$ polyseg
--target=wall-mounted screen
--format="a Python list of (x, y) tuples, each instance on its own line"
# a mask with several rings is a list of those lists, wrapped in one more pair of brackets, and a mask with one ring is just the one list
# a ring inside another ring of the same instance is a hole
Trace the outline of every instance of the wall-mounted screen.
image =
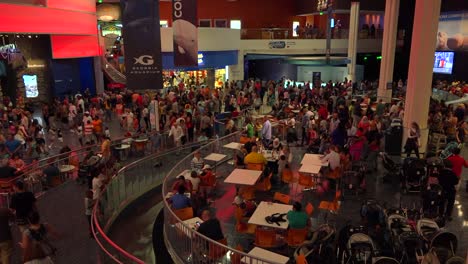
[(26, 98), (33, 98), (38, 97), (39, 94), (37, 80), (37, 75), (23, 75), (23, 79), (25, 86), (26, 94)]
[(448, 74), (452, 74), (453, 65), (454, 59), (454, 52), (435, 52), (435, 58), (434, 62), (433, 71), (435, 73)]

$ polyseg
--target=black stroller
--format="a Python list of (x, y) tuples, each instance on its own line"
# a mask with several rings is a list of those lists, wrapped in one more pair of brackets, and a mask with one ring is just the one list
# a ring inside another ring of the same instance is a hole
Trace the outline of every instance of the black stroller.
[(383, 178), (383, 182), (385, 183), (389, 183), (393, 181), (393, 179), (398, 179), (400, 170), (401, 170), (401, 165), (393, 161), (387, 153), (381, 151), (380, 155), (382, 159), (382, 163), (386, 171), (386, 173)]
[(295, 258), (302, 253), (305, 256), (308, 263), (333, 263), (335, 258), (334, 243), (335, 235), (336, 231), (335, 228), (327, 224), (323, 224), (314, 232), (311, 239), (306, 241), (294, 251), (294, 258)]
[(441, 185), (435, 184), (429, 184), (422, 192), (422, 208), (423, 214), (425, 218), (429, 218), (435, 220), (440, 227), (442, 227), (445, 225), (445, 221), (443, 221), (443, 217), (439, 216), (439, 210), (442, 205), (444, 201), (443, 196), (443, 189)]
[(423, 160), (411, 157), (409, 157), (404, 159), (403, 165), (401, 171), (401, 185), (403, 193), (412, 192), (420, 192), (425, 185), (427, 177), (426, 178), (427, 173), (427, 169), (426, 162)]
[(427, 170), (428, 184), (438, 184), (438, 177), (441, 171), (444, 167), (443, 161), (441, 158), (434, 156), (435, 157), (431, 157), (426, 160), (427, 166)]
[(371, 237), (367, 233), (367, 229), (362, 226), (353, 226), (348, 224), (340, 231), (337, 252), (337, 256), (341, 261), (342, 264), (361, 264), (367, 263), (371, 264), (372, 260), (375, 255), (377, 250), (373, 241)]

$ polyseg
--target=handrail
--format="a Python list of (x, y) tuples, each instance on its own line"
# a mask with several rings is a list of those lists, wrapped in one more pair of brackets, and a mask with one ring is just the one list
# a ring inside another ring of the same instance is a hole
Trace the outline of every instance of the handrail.
[[(93, 233), (95, 234), (95, 238), (102, 250), (111, 258), (118, 263), (123, 263), (115, 257), (110, 253), (99, 239), (100, 239), (97, 235), (99, 234), (105, 242), (109, 244), (113, 249), (117, 250), (119, 254), (123, 255), (128, 260), (141, 264), (145, 262), (132, 255), (123, 249), (108, 237), (106, 233), (101, 225), (97, 216), (98, 216), (101, 204), (101, 200), (108, 191), (109, 184), (105, 186), (93, 209), (92, 218), (93, 226), (92, 224)], [(125, 175), (124, 173), (134, 167), (146, 161), (154, 159), (160, 158), (167, 155), (175, 154), (175, 152), (187, 149), (190, 149), (196, 146), (205, 144), (210, 141), (204, 142), (195, 142), (179, 147), (172, 148), (168, 150), (150, 155), (128, 164), (123, 167), (111, 177), (111, 181), (117, 180), (120, 175)], [(96, 229), (97, 233), (94, 232)]]

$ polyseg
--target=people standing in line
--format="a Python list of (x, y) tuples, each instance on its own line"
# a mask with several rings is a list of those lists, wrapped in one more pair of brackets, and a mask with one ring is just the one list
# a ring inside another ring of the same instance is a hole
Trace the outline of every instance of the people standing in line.
[(420, 130), (419, 126), (416, 122), (412, 122), (410, 128), (408, 132), (408, 136), (407, 140), (405, 144), (405, 152), (407, 155), (407, 157), (410, 157), (411, 153), (414, 151), (418, 159), (420, 156), (419, 157), (420, 137)]
[(264, 118), (264, 121), (261, 132), (262, 136), (262, 142), (264, 147), (268, 147), (271, 143), (272, 137), (272, 127), (270, 122), (266, 115)]

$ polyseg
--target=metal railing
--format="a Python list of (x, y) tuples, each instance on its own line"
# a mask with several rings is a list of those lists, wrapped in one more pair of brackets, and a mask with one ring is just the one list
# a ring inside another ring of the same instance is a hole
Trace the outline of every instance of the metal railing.
[[(326, 39), (326, 31), (322, 29), (316, 28), (305, 29), (303, 28), (298, 32), (292, 29), (286, 28), (252, 28), (248, 29), (241, 29), (241, 39), (247, 40), (250, 39), (318, 39)], [(374, 33), (369, 30), (363, 29), (358, 31), (358, 39), (382, 39), (383, 35), (383, 29), (376, 29)], [(349, 29), (345, 28), (336, 28), (332, 28), (331, 37), (333, 39), (349, 39)]]

